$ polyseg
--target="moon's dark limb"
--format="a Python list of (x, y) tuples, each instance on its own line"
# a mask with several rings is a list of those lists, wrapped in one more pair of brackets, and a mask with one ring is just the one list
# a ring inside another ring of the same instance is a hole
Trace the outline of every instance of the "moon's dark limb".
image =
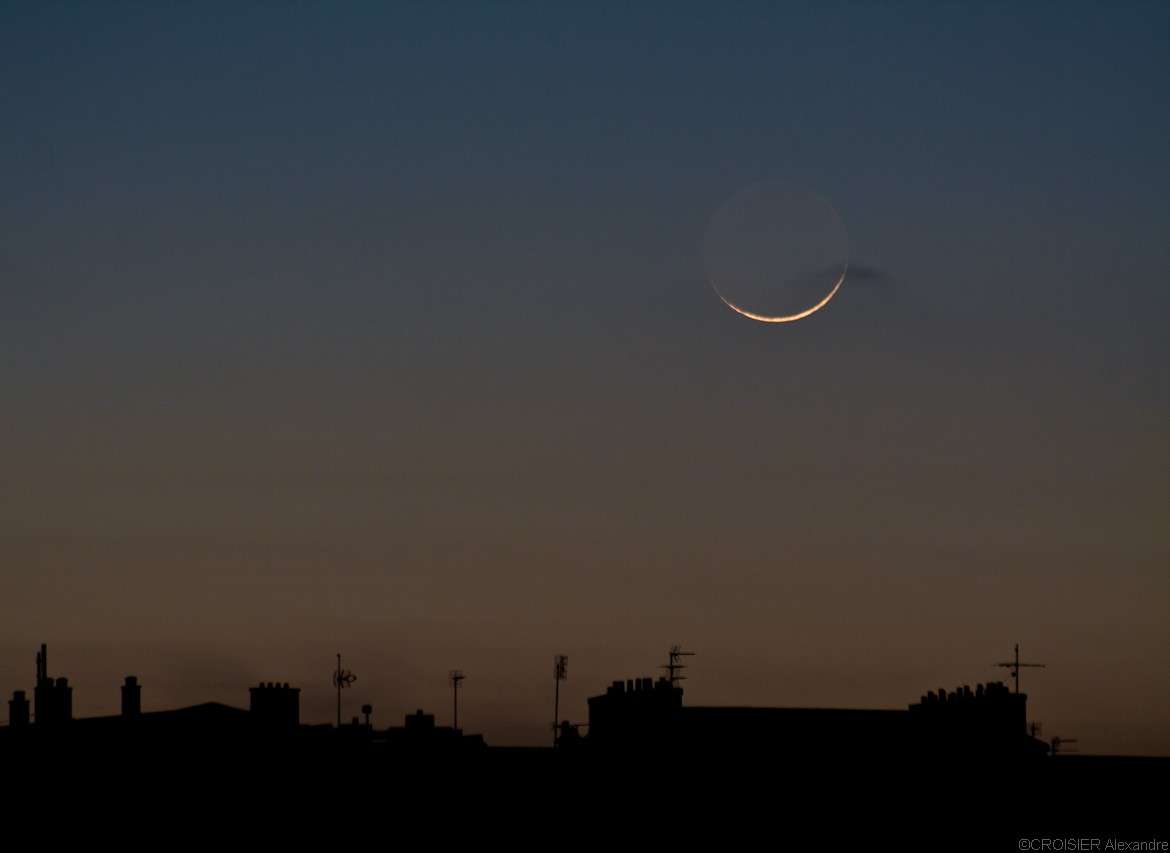
[(820, 195), (791, 188), (778, 182), (770, 181), (751, 185), (734, 194), (712, 217), (704, 236), (703, 253), (708, 279), (715, 292), (727, 306), (744, 317), (766, 323), (789, 323), (809, 316), (827, 306), (843, 285), (848, 267), (848, 238), (843, 222), (834, 207)]

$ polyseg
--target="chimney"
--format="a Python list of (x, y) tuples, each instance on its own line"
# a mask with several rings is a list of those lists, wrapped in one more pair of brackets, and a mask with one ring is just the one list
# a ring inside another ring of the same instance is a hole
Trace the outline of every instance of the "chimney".
[(9, 727), (19, 727), (28, 726), (30, 721), (30, 709), (28, 700), (25, 691), (19, 689), (13, 693), (13, 697), (9, 702)]
[(64, 677), (60, 677), (56, 679), (57, 706), (59, 715), (61, 720), (67, 721), (72, 719), (72, 688), (68, 686), (68, 679)]
[(136, 677), (132, 675), (126, 677), (121, 689), (121, 717), (126, 718), (138, 718), (141, 713), (141, 688)]
[(66, 678), (53, 679), (48, 675), (47, 658), (47, 645), (43, 643), (36, 657), (37, 680), (33, 696), (33, 721), (37, 724), (55, 724), (72, 720), (72, 690)]
[(261, 682), (257, 687), (250, 688), (250, 710), (254, 719), (264, 724), (282, 728), (295, 729), (300, 723), (299, 715), (300, 709), (300, 689), (291, 687), (287, 683)]

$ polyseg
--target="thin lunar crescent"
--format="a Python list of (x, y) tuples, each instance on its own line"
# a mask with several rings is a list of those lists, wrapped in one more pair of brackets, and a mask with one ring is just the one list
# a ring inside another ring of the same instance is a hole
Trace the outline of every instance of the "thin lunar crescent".
[(779, 316), (771, 316), (754, 313), (741, 308), (727, 299), (716, 289), (716, 293), (725, 304), (734, 311), (747, 318), (766, 323), (789, 323), (810, 316), (828, 304), (833, 298), (845, 280), (847, 269), (847, 264), (836, 283), (828, 293), (821, 301), (809, 308), (796, 314)]

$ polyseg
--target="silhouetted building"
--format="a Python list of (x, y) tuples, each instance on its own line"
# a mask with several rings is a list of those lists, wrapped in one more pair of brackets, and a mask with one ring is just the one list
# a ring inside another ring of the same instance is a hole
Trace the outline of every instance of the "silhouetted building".
[(482, 735), (465, 735), (462, 730), (444, 726), (436, 726), (434, 715), (425, 713), (419, 708), (414, 714), (406, 714), (403, 727), (391, 727), (385, 731), (385, 743), (392, 750), (403, 753), (439, 753), (472, 751), (483, 749), (485, 745)]
[(949, 693), (943, 689), (925, 694), (920, 701), (908, 707), (916, 730), (931, 743), (945, 743), (964, 751), (996, 752), (1032, 740), (1027, 731), (1026, 694), (1013, 692), (1000, 681), (978, 685), (974, 691), (967, 685)]
[(682, 689), (664, 677), (655, 682), (652, 678), (642, 677), (624, 682), (615, 680), (603, 695), (588, 698), (589, 728), (589, 740), (592, 745), (656, 746), (677, 736), (682, 714)]
[[(588, 734), (584, 738), (569, 721), (558, 724), (557, 746), (574, 754), (570, 764), (602, 756), (601, 767), (613, 752), (777, 762), (838, 767), (851, 762), (879, 765), (907, 760), (935, 762), (956, 757), (985, 762), (1046, 754), (1047, 747), (1026, 731), (1026, 695), (1011, 692), (1001, 682), (929, 692), (903, 710), (686, 706), (677, 678), (641, 678), (613, 682), (604, 694), (588, 698)], [(127, 676), (121, 687), (121, 713), (115, 716), (72, 718), (72, 690), (64, 678), (53, 679), (48, 674), (46, 646), (38, 654), (32, 716), (25, 691), (16, 691), (9, 702), (9, 726), (0, 730), (0, 749), (24, 750), (34, 756), (45, 746), (57, 746), (71, 754), (83, 751), (168, 755), (171, 751), (215, 751), (230, 756), (257, 745), (273, 756), (289, 752), (299, 757), (317, 749), (420, 758), (484, 751), (484, 737), (437, 724), (434, 715), (420, 710), (406, 716), (401, 726), (379, 731), (370, 726), (371, 705), (362, 706), (367, 721), (341, 727), (301, 725), (300, 690), (286, 683), (264, 682), (250, 688), (248, 710), (212, 702), (166, 711), (142, 711), (142, 686), (135, 675)]]
[(709, 755), (767, 755), (801, 761), (895, 760), (906, 757), (933, 758), (958, 754), (987, 757), (1013, 757), (1037, 754), (1037, 741), (1027, 735), (1025, 724), (1025, 694), (1013, 694), (998, 682), (975, 690), (961, 688), (949, 695), (942, 691), (905, 710), (683, 706), (683, 689), (666, 678), (642, 678), (612, 683), (605, 694), (589, 698), (589, 746), (601, 750), (668, 751)]
[(74, 719), (72, 712), (72, 689), (65, 678), (52, 679), (48, 674), (47, 647), (43, 645), (36, 656), (36, 681), (33, 695), (35, 712), (30, 726), (29, 701), (24, 691), (16, 691), (9, 703), (9, 726), (0, 729), (0, 754), (36, 754), (45, 749), (58, 749), (68, 754), (119, 752), (128, 755), (167, 755), (175, 751), (235, 753), (252, 744), (280, 752), (292, 746), (319, 742), (332, 727), (300, 726), (300, 690), (285, 683), (263, 683), (251, 689), (249, 710), (212, 702), (171, 710), (148, 712), (142, 711), (142, 686), (135, 675), (127, 676), (121, 686), (121, 709), (118, 715)]
[(269, 726), (292, 729), (300, 725), (300, 689), (291, 687), (286, 683), (262, 683), (255, 687), (250, 688), (250, 710), (256, 721)]
[(408, 733), (414, 736), (426, 736), (434, 732), (435, 728), (435, 718), (433, 714), (426, 714), (419, 708), (415, 713), (406, 715), (404, 722), (404, 730)]

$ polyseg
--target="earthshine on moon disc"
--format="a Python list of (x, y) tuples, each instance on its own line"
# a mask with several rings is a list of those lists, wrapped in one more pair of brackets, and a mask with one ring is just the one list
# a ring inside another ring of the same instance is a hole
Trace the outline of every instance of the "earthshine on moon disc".
[(821, 196), (771, 181), (751, 185), (734, 195), (713, 215), (704, 237), (703, 252), (708, 280), (719, 297), (728, 307), (747, 318), (766, 323), (788, 323), (807, 317), (829, 304), (844, 282), (848, 264), (848, 238), (843, 222), (831, 204)]

